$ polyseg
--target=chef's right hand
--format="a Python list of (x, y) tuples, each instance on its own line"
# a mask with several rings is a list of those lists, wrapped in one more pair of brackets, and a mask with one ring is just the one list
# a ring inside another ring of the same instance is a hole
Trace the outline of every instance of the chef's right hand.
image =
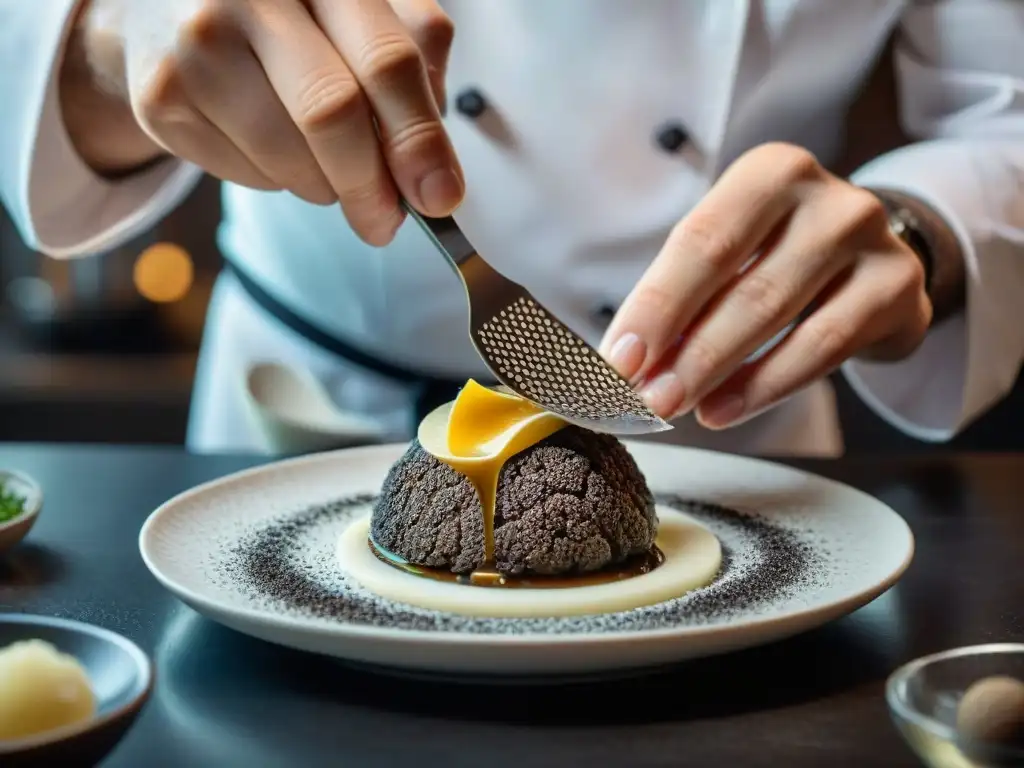
[(452, 22), (433, 0), (90, 0), (79, 20), (87, 61), (128, 102), (138, 126), (162, 150), (196, 164), (216, 177), (261, 190), (288, 190), (308, 201), (326, 206), (338, 201), (355, 233), (373, 245), (387, 245), (404, 218), (399, 194), (426, 215), (445, 216), (460, 203), (465, 187), (462, 172), (442, 122), (439, 106), (444, 104), (444, 78), (453, 32)]

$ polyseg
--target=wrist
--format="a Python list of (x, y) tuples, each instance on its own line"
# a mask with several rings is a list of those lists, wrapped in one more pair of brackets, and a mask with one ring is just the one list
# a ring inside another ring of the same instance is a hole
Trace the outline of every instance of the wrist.
[(898, 237), (921, 259), (926, 274), (926, 290), (933, 307), (933, 326), (962, 310), (966, 299), (966, 276), (963, 252), (959, 240), (953, 230), (936, 211), (915, 197), (891, 189), (872, 188), (872, 192), (880, 198), (890, 214), (890, 224), (894, 234)]
[(62, 58), (59, 73), (59, 95), (62, 118), (71, 143), (84, 162), (100, 175), (115, 177), (134, 171), (161, 157), (164, 152), (140, 127), (131, 108), (125, 74), (124, 51), (119, 34), (119, 20), (107, 4), (86, 0), (78, 8)]

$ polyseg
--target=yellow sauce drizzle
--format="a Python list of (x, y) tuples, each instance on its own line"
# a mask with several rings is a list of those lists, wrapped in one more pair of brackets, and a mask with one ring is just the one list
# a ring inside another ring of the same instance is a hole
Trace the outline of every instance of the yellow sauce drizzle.
[(563, 419), (511, 393), (487, 388), (470, 379), (454, 402), (431, 413), (420, 425), (418, 437), (424, 449), (468, 478), (474, 486), (480, 499), (483, 515), (485, 546), (485, 569), (493, 568), (495, 551), (494, 524), (497, 485), (501, 469), (509, 458), (543, 440), (566, 425)]

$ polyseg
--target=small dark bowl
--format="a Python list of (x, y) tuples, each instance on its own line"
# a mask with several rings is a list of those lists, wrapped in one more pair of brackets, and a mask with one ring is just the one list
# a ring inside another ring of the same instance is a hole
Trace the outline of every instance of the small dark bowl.
[(60, 651), (76, 658), (86, 671), (97, 700), (97, 714), (88, 721), (19, 740), (0, 740), (0, 765), (4, 768), (40, 768), (44, 766), (94, 766), (112, 751), (133, 723), (149, 697), (154, 679), (153, 666), (147, 655), (132, 642), (113, 632), (86, 624), (57, 618), (18, 614), (0, 615), (0, 649), (18, 641), (37, 639), (50, 643)]
[(17, 494), (24, 499), (24, 507), (21, 513), (12, 519), (0, 524), (0, 555), (19, 544), (25, 537), (36, 522), (43, 504), (42, 490), (36, 481), (23, 473), (11, 470), (0, 469), (0, 485)]

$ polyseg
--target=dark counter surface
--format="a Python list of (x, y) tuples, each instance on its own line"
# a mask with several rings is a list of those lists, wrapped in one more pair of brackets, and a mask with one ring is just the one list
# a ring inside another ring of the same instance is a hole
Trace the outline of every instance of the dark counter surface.
[(142, 521), (160, 502), (195, 484), (258, 463), (253, 457), (196, 457), (171, 448), (0, 445), (0, 466), (22, 469), (40, 480), (46, 497), (43, 513), (28, 542), (0, 564), (0, 610), (52, 614), (99, 624), (129, 636), (155, 657), (159, 669), (155, 694), (135, 727), (105, 765), (109, 768), (275, 766), (517, 767), (582, 765), (607, 766), (918, 766), (889, 721), (882, 690), (887, 674), (905, 660), (949, 647), (997, 641), (1024, 641), (1024, 456), (964, 456), (947, 459), (803, 462), (798, 465), (852, 484), (884, 500), (908, 520), (917, 538), (917, 558), (896, 588), (848, 618), (811, 633), (767, 647), (686, 664), (664, 673), (625, 681), (556, 687), (491, 688), (408, 681), (374, 675), (244, 637), (199, 617), (163, 590), (143, 567), (136, 541)]

